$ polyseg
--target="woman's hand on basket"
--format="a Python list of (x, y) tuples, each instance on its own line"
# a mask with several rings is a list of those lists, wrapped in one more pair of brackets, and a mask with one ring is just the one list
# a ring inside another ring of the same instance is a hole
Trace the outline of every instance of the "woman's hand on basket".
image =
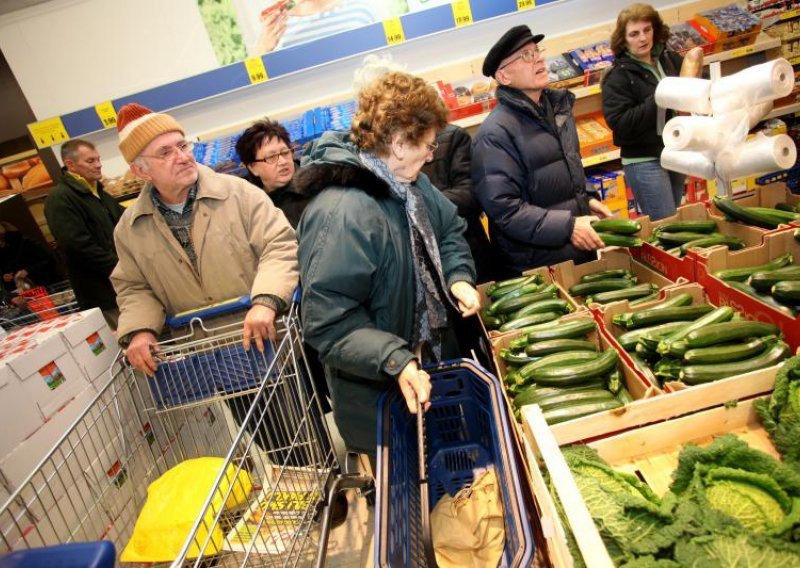
[(251, 341), (255, 342), (256, 347), (260, 352), (264, 352), (264, 345), (267, 340), (276, 340), (276, 331), (274, 322), (276, 314), (275, 310), (267, 306), (259, 304), (254, 304), (247, 313), (244, 321), (243, 340), (243, 344), (246, 351), (250, 351)]
[(481, 301), (480, 294), (472, 285), (465, 281), (458, 281), (453, 284), (450, 289), (452, 294), (458, 301), (458, 306), (463, 318), (477, 314), (481, 306)]
[(158, 352), (158, 348), (156, 336), (152, 332), (146, 331), (140, 331), (134, 335), (125, 351), (125, 355), (129, 363), (136, 369), (150, 376), (155, 373), (158, 364), (155, 356)]
[(408, 406), (409, 410), (412, 414), (416, 414), (417, 410), (418, 402), (422, 403), (425, 410), (431, 405), (429, 401), (431, 389), (430, 378), (427, 372), (420, 370), (416, 360), (411, 360), (403, 369), (398, 376), (398, 382), (402, 393)]

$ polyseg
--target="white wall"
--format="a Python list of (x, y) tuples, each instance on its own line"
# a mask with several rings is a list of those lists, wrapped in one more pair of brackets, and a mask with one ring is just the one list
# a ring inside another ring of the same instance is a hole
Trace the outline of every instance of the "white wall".
[[(52, 0), (44, 4), (0, 17), (0, 46), (38, 119), (62, 114), (205, 71), (217, 64), (209, 42), (200, 40), (205, 30), (194, 0)], [(621, 9), (630, 4), (631, 0), (564, 0), (530, 10), (415, 40), (387, 49), (397, 61), (407, 64), (410, 71), (418, 71), (482, 55), (508, 27), (522, 23), (530, 25), (534, 32), (551, 36), (568, 33), (614, 20)], [(327, 93), (349, 91), (353, 73), (362, 59), (358, 56), (269, 81), (170, 111), (192, 136), (230, 124), (242, 122), (321, 98)], [(123, 174), (127, 166), (118, 154), (116, 130), (112, 129), (86, 136), (97, 145), (105, 164), (104, 173), (110, 176)], [(657, 9), (687, 3), (668, 0), (650, 0)]]

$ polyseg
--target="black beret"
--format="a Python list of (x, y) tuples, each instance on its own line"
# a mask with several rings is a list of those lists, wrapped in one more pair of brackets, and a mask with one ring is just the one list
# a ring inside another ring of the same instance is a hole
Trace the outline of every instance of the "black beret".
[(543, 34), (533, 35), (530, 29), (527, 25), (519, 25), (511, 28), (492, 46), (485, 58), (482, 68), (482, 73), (486, 76), (494, 76), (501, 61), (522, 47), (532, 42), (537, 44), (544, 38)]

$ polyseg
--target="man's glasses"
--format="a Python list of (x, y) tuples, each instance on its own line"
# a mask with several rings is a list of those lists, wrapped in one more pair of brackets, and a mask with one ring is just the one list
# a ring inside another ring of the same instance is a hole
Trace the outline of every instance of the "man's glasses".
[(279, 158), (282, 157), (286, 159), (290, 159), (293, 153), (292, 149), (287, 148), (278, 152), (259, 159), (253, 159), (253, 162), (262, 162), (271, 165), (277, 164)]
[(153, 155), (140, 155), (143, 157), (154, 158), (160, 160), (171, 160), (175, 159), (182, 154), (191, 154), (194, 147), (194, 143), (189, 141), (183, 141), (174, 146), (163, 147), (158, 149)]
[(502, 69), (509, 66), (517, 60), (522, 59), (526, 63), (530, 63), (534, 62), (543, 57), (543, 53), (545, 52), (545, 48), (531, 48), (523, 51), (516, 57), (509, 61), (505, 64), (498, 68), (498, 70)]

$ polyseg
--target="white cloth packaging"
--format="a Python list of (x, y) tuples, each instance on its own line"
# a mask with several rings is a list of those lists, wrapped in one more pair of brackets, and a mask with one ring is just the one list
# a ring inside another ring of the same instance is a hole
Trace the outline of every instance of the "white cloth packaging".
[(665, 169), (682, 173), (696, 177), (706, 179), (711, 179), (715, 177), (715, 172), (714, 163), (708, 155), (702, 152), (694, 151), (678, 151), (665, 148), (662, 152), (661, 157), (661, 165)]
[(663, 141), (666, 148), (672, 150), (690, 150), (703, 152), (712, 151), (722, 142), (725, 137), (714, 117), (706, 116), (679, 116), (673, 118), (666, 123), (663, 133)]
[(710, 96), (712, 109), (715, 114), (729, 112), (736, 109), (747, 108), (788, 95), (794, 87), (794, 73), (792, 67), (786, 59), (780, 58), (762, 64), (747, 68), (732, 75), (720, 78), (711, 85)]
[(716, 163), (717, 175), (725, 181), (787, 169), (793, 166), (797, 157), (796, 147), (792, 139), (784, 134), (769, 136), (760, 134), (740, 145), (724, 149), (718, 153)]
[(655, 94), (655, 101), (659, 107), (700, 114), (711, 114), (711, 107), (710, 94), (712, 85), (711, 81), (705, 79), (681, 77), (664, 77), (658, 84)]

